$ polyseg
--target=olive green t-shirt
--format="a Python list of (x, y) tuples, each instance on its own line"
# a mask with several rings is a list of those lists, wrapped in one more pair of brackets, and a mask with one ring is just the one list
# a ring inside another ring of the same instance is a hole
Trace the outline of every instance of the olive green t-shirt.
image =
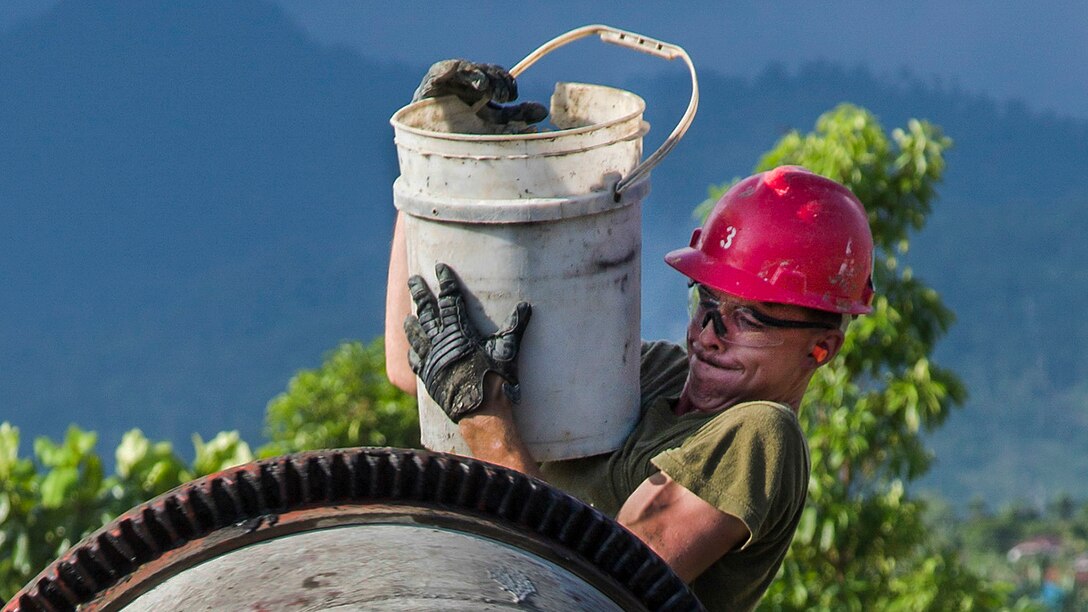
[(665, 342), (643, 343), (641, 373), (641, 418), (622, 447), (608, 454), (542, 465), (546, 480), (614, 517), (626, 499), (646, 478), (659, 471), (717, 508), (744, 521), (752, 536), (739, 548), (723, 556), (691, 584), (695, 592), (709, 610), (747, 610), (754, 607), (774, 577), (788, 549), (804, 505), (810, 470), (807, 444), (795, 414), (786, 406), (772, 402), (745, 402), (719, 412), (676, 415), (672, 409), (687, 377), (688, 365), (686, 352), (679, 346)]

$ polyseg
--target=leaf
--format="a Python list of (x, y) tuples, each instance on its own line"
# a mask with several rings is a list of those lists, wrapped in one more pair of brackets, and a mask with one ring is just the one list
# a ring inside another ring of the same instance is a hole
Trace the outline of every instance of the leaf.
[(206, 443), (197, 434), (192, 435), (196, 457), (193, 462), (194, 470), (198, 475), (210, 474), (231, 467), (253, 461), (253, 455), (248, 444), (241, 440), (238, 431), (219, 432), (213, 439)]
[(61, 508), (79, 479), (79, 470), (74, 467), (62, 467), (51, 470), (41, 483), (41, 503), (46, 508)]
[[(0, 491), (0, 525), (3, 525), (7, 520), (11, 514), (11, 509), (12, 507), (10, 495), (9, 493)], [(2, 541), (0, 541), (0, 545), (2, 545)]]
[(77, 461), (84, 456), (89, 454), (93, 449), (97, 440), (97, 433), (93, 431), (86, 431), (82, 430), (73, 424), (66, 432), (65, 447)]
[(18, 460), (19, 432), (18, 428), (5, 421), (6, 422), (0, 423), (0, 475), (7, 475)]
[(12, 561), (14, 568), (25, 574), (29, 574), (31, 570), (30, 553), (30, 542), (28, 534), (23, 530), (16, 537), (12, 555)]
[(131, 475), (136, 465), (147, 457), (151, 444), (139, 429), (132, 429), (124, 434), (120, 444), (115, 451), (116, 471), (121, 477), (127, 477)]
[(819, 542), (819, 548), (825, 551), (830, 550), (835, 542), (836, 530), (834, 522), (829, 519), (825, 519), (822, 526), (820, 539)]

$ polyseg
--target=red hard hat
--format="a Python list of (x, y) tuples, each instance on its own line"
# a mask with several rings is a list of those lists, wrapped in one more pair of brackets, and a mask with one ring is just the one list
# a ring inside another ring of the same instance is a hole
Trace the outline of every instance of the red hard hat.
[(787, 304), (846, 314), (863, 314), (871, 311), (873, 242), (865, 210), (854, 194), (839, 183), (797, 166), (783, 166), (747, 178), (732, 187), (717, 203), (703, 226), (694, 231), (690, 246), (670, 252), (665, 258), (666, 262), (690, 278), (709, 287), (749, 300)]

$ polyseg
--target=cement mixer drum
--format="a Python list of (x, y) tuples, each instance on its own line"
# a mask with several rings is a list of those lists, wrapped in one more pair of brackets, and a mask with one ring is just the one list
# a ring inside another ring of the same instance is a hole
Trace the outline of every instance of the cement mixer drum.
[(299, 454), (251, 463), (196, 480), (134, 508), (76, 545), (13, 597), (3, 611), (90, 610), (277, 610), (699, 610), (699, 602), (668, 566), (635, 537), (604, 515), (538, 480), (476, 460), (430, 452), (387, 449), (352, 449)]

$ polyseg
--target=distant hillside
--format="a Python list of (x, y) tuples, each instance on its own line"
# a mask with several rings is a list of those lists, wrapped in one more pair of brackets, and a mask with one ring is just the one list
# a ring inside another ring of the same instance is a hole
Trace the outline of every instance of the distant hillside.
[[(47, 14), (0, 36), (0, 168), (0, 309), (0, 392), (6, 408), (1, 415), (28, 434), (59, 436), (70, 421), (98, 430), (109, 449), (126, 429), (139, 426), (152, 438), (169, 438), (187, 451), (189, 433), (235, 428), (256, 439), (265, 404), (298, 368), (313, 367), (339, 340), (379, 335), (396, 163), (388, 117), (409, 96), (430, 58), (409, 67), (380, 65), (341, 49), (318, 46), (277, 9), (262, 1), (158, 3), (64, 1)], [(689, 214), (709, 186), (750, 172), (759, 156), (790, 128), (810, 130), (817, 116), (842, 100), (874, 110), (889, 130), (916, 116), (937, 123), (956, 141), (932, 222), (916, 239), (908, 263), (956, 309), (960, 320), (938, 351), (938, 362), (961, 372), (971, 387), (972, 401), (931, 438), (940, 460), (927, 483), (959, 502), (979, 494), (993, 501), (1065, 491), (1088, 497), (1088, 358), (1088, 275), (1084, 272), (1088, 146), (1088, 125), (904, 77), (896, 83), (876, 78), (864, 70), (815, 63), (794, 74), (772, 66), (752, 80), (702, 72), (700, 113), (687, 137), (653, 175), (653, 192), (644, 205), (644, 332), (647, 337), (679, 337), (684, 321), (683, 281), (660, 261), (665, 251), (687, 243), (694, 221)], [(655, 146), (683, 111), (688, 86), (681, 69), (620, 85), (644, 96), (653, 128), (646, 147)]]
[(150, 436), (177, 439), (186, 450), (191, 431), (210, 435), (222, 428), (240, 428), (249, 438), (257, 435), (265, 403), (299, 367), (314, 366), (339, 339), (377, 335), (391, 212), (389, 186), (397, 173), (387, 118), (401, 101), (376, 87), (405, 72), (367, 63), (346, 52), (316, 46), (274, 6), (257, 0), (137, 3), (111, 0), (93, 3), (69, 1), (0, 39), (0, 168), (0, 251), (4, 318), (0, 325), (0, 390), (8, 417), (29, 433), (60, 435), (71, 420), (97, 429), (110, 441), (128, 427), (141, 426)]

